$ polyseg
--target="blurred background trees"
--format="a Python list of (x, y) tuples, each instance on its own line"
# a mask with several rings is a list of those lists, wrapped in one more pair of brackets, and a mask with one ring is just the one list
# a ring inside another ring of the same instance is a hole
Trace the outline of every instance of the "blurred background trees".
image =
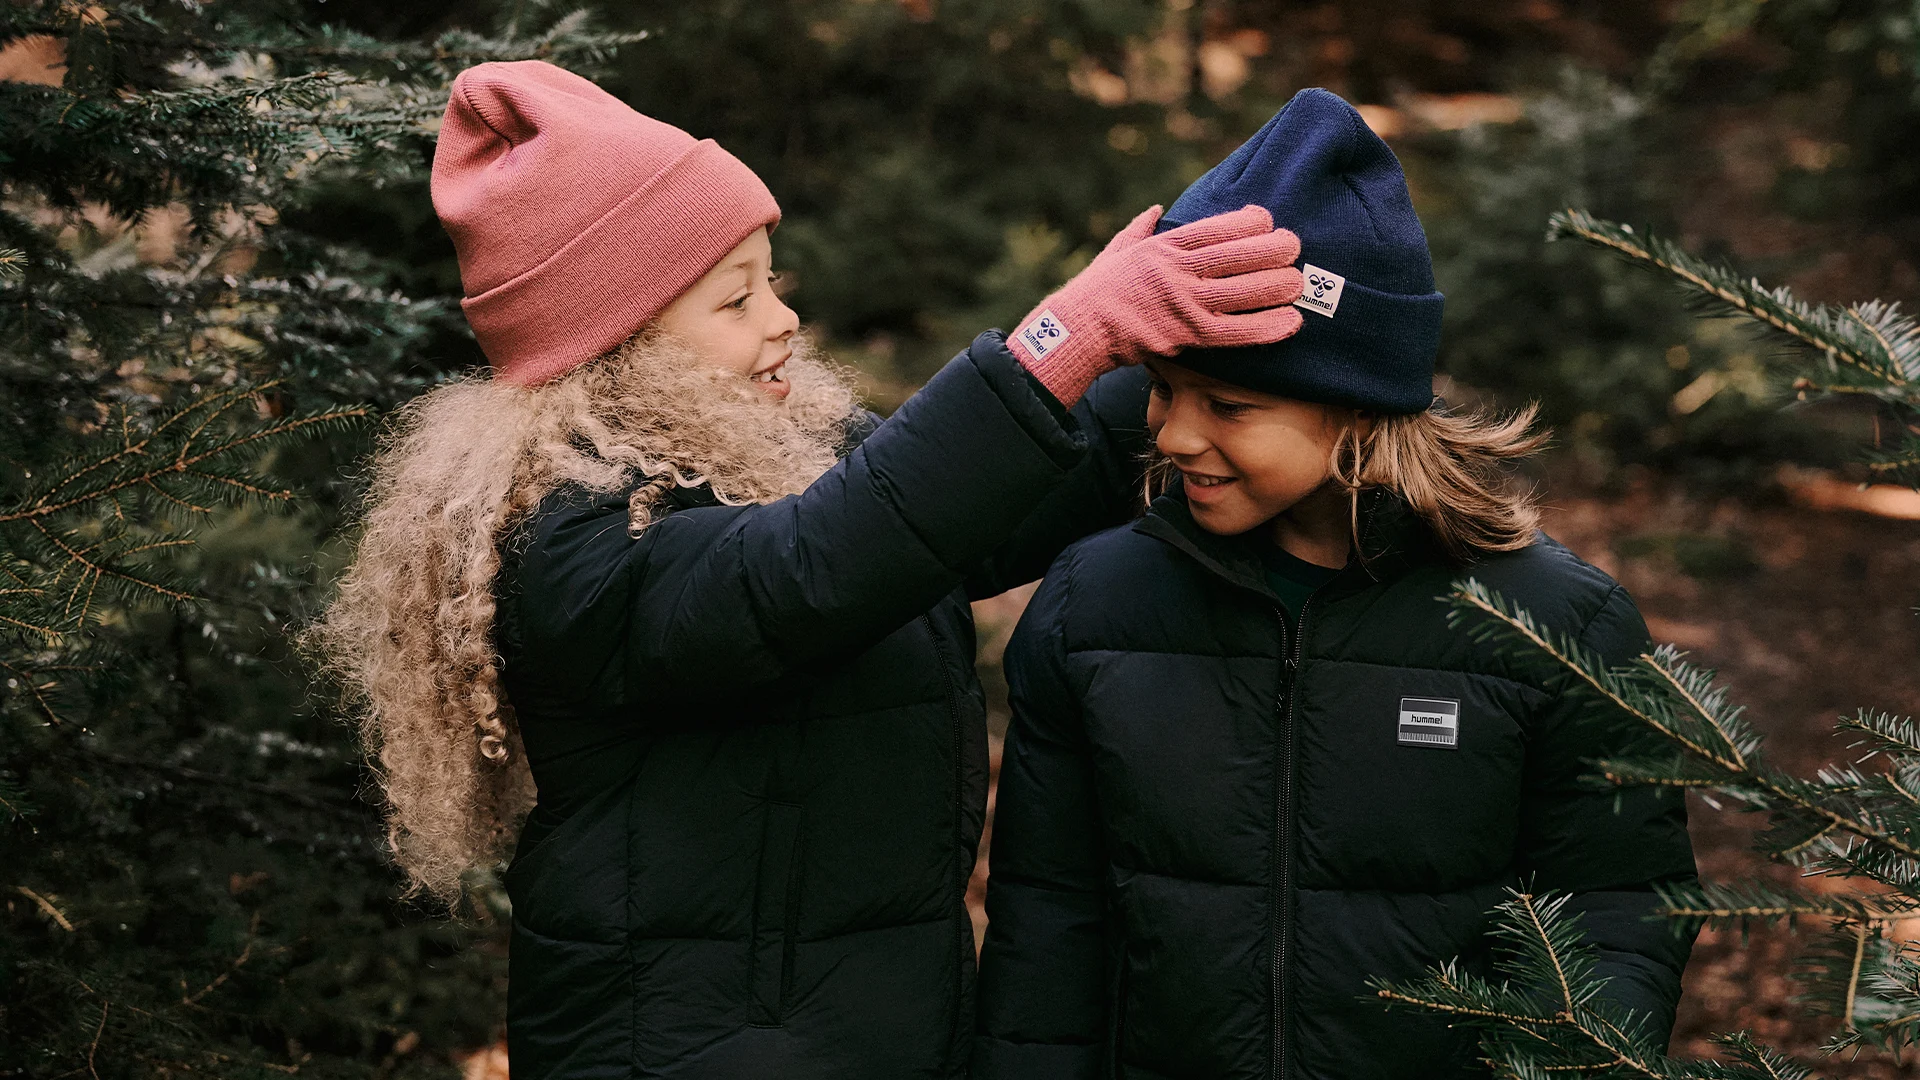
[(414, 1047), (440, 1051), (486, 1041), (498, 1010), (498, 952), (468, 948), (480, 934), (399, 903), (356, 751), (289, 659), (284, 630), (306, 610), (316, 550), (337, 532), (346, 473), (367, 444), (363, 417), (416, 391), (439, 372), (418, 360), (437, 335), (458, 335), (457, 311), (439, 296), (402, 294), (351, 237), (324, 237), (298, 223), (310, 194), (343, 185), (374, 193), (426, 162), (452, 71), (478, 60), (539, 54), (588, 65), (628, 37), (590, 33), (585, 18), (512, 22), (493, 35), (454, 31), (402, 45), (299, 26), (276, 6), (33, 4), (1, 5), (0, 244), (9, 254), (0, 292), (0, 936), (0, 1075), (349, 1074), (435, 1062)]
[[(1449, 399), (1541, 400), (1561, 442), (1551, 468), (1560, 533), (1634, 586), (1664, 636), (1751, 655), (1792, 708), (1815, 709), (1815, 667), (1873, 676), (1881, 653), (1906, 651), (1874, 700), (1897, 701), (1916, 641), (1909, 617), (1883, 626), (1846, 605), (1865, 592), (1877, 611), (1915, 602), (1912, 526), (1878, 519), (1840, 526), (1791, 518), (1783, 495), (1846, 502), (1869, 474), (1850, 449), (1898, 434), (1869, 402), (1799, 402), (1770, 345), (1724, 321), (1701, 322), (1657, 279), (1543, 238), (1548, 214), (1569, 205), (1660, 229), (1687, 247), (1820, 301), (1920, 298), (1920, 11), (1903, 0), (650, 0), (557, 7), (521, 0), (126, 2), (36, 0), (0, 6), (0, 261), (20, 271), (0, 281), (0, 513), (18, 512), (94, 455), (213, 394), (237, 395), (218, 431), (261, 431), (304, 416), (389, 406), (481, 360), (457, 313), (458, 269), (427, 198), (426, 167), (449, 76), (475, 60), (539, 55), (592, 74), (639, 109), (721, 142), (764, 176), (786, 209), (775, 247), (796, 307), (839, 357), (862, 368), (874, 403), (890, 408), (983, 326), (1010, 324), (1145, 204), (1169, 201), (1304, 85), (1324, 85), (1355, 101), (1404, 159), (1449, 301), (1442, 367)], [(396, 902), (348, 734), (287, 649), (283, 633), (325, 595), (372, 423), (221, 461), (262, 491), (199, 513), (157, 495), (92, 505), (64, 525), (88, 543), (119, 536), (127, 567), (192, 598), (109, 590), (54, 643), (9, 629), (0, 657), (43, 673), (0, 683), (0, 1076), (403, 1072), (445, 1069), (455, 1051), (487, 1044), (500, 1020), (503, 964), (485, 888), (461, 925)], [(1820, 627), (1825, 664), (1784, 655), (1782, 620)], [(48, 545), (0, 531), (0, 558), (59, 572)], [(1784, 994), (1747, 981), (1773, 1013), (1792, 1016)], [(130, 551), (193, 533), (193, 547)], [(1776, 640), (1756, 653), (1741, 625)]]

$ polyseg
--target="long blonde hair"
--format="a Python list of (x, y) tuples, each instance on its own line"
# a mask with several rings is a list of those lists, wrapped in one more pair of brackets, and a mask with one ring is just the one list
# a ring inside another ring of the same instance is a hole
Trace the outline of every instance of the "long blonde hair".
[[(1384, 489), (1398, 495), (1424, 523), (1451, 562), (1467, 564), (1489, 553), (1522, 549), (1533, 543), (1540, 519), (1537, 491), (1514, 484), (1510, 467), (1542, 450), (1552, 438), (1550, 430), (1535, 427), (1538, 406), (1531, 405), (1505, 416), (1484, 410), (1452, 411), (1436, 402), (1434, 408), (1409, 415), (1373, 415), (1370, 424), (1359, 424), (1360, 413), (1351, 413), (1336, 435), (1329, 464), (1330, 481), (1349, 492), (1354, 549), (1361, 551), (1361, 494), (1369, 489)], [(1169, 460), (1156, 453), (1149, 462), (1145, 492), (1149, 501), (1167, 489), (1177, 472)]]
[(548, 384), (529, 389), (478, 376), (442, 385), (401, 408), (374, 459), (356, 551), (325, 614), (302, 634), (302, 643), (344, 687), (384, 798), (389, 845), (414, 887), (450, 901), (459, 896), (464, 872), (503, 856), (535, 794), (511, 704), (506, 700), (494, 643), (495, 585), (504, 539), (554, 490), (566, 484), (603, 494), (631, 488), (628, 530), (637, 535), (653, 520), (655, 505), (670, 487), (707, 485), (723, 504), (763, 503), (802, 491), (832, 465), (857, 406), (850, 378), (798, 340), (785, 370), (792, 392), (779, 403), (740, 378), (715, 372), (686, 342), (644, 331), (614, 351)]
[(1378, 416), (1364, 432), (1358, 424), (1346, 425), (1334, 447), (1331, 479), (1349, 491), (1355, 546), (1360, 544), (1360, 493), (1373, 487), (1397, 493), (1420, 518), (1450, 560), (1463, 565), (1487, 554), (1521, 549), (1533, 543), (1541, 520), (1536, 490), (1513, 483), (1510, 466), (1541, 451), (1551, 439), (1551, 431), (1535, 427), (1537, 404), (1505, 416), (1483, 411), (1452, 412), (1438, 406), (1415, 414)]

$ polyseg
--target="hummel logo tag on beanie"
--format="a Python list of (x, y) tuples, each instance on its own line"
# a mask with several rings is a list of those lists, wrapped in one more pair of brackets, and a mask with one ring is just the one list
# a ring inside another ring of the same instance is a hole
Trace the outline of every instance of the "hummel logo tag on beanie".
[(1294, 306), (1332, 318), (1337, 310), (1346, 281), (1346, 277), (1310, 264), (1302, 264), (1302, 271), (1305, 281), (1305, 287), (1300, 298), (1296, 301)]
[(1051, 310), (1047, 309), (1041, 312), (1019, 331), (1019, 340), (1025, 344), (1036, 360), (1043, 358), (1050, 352), (1064, 344), (1070, 338), (1070, 332)]
[(1397, 740), (1400, 745), (1434, 748), (1457, 749), (1460, 703), (1456, 700), (1406, 697), (1401, 699)]

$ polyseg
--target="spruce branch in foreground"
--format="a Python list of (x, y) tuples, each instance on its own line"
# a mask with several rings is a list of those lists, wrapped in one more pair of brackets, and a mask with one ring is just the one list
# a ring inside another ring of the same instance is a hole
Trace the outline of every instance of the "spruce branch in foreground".
[(1595, 978), (1597, 949), (1583, 941), (1580, 919), (1565, 912), (1569, 897), (1509, 890), (1509, 899), (1494, 909), (1495, 971), (1504, 981), (1484, 979), (1449, 964), (1412, 983), (1368, 982), (1388, 1007), (1409, 1006), (1444, 1014), (1482, 1034), (1482, 1052), (1501, 1077), (1523, 1078), (1541, 1076), (1677, 1078), (1719, 1075), (1743, 1077), (1766, 1074), (1696, 1072), (1649, 1047), (1641, 1018), (1615, 1007), (1601, 995), (1607, 980)]
[(1784, 286), (1770, 287), (1719, 264), (1700, 259), (1665, 238), (1636, 231), (1632, 226), (1606, 221), (1576, 209), (1566, 209), (1550, 217), (1548, 239), (1576, 238), (1663, 273), (1725, 313), (1747, 317), (1817, 351), (1828, 363), (1809, 367), (1797, 384), (1799, 389), (1835, 393), (1861, 393), (1920, 408), (1920, 328), (1912, 317), (1899, 314), (1898, 305), (1874, 301), (1845, 307), (1803, 302)]
[[(1820, 927), (1792, 970), (1804, 1009), (1838, 1021), (1827, 1052), (1874, 1046), (1898, 1053), (1920, 1037), (1920, 951), (1896, 929), (1920, 914), (1920, 725), (1912, 718), (1863, 709), (1838, 727), (1857, 735), (1858, 760), (1804, 778), (1768, 764), (1758, 735), (1711, 672), (1664, 645), (1610, 670), (1568, 638), (1545, 631), (1529, 614), (1477, 581), (1466, 578), (1449, 594), (1451, 625), (1510, 656), (1549, 690), (1585, 702), (1587, 722), (1626, 721), (1659, 736), (1657, 750), (1593, 763), (1596, 783), (1700, 788), (1743, 809), (1767, 815), (1769, 827), (1757, 843), (1771, 858), (1831, 884), (1823, 888), (1794, 888), (1759, 882), (1661, 885), (1662, 914), (1687, 926), (1737, 927), (1807, 921)], [(1597, 1003), (1605, 985), (1594, 980), (1577, 928), (1560, 917), (1560, 901), (1519, 894), (1496, 912), (1497, 934), (1513, 948), (1497, 970), (1509, 981), (1496, 983), (1443, 967), (1418, 984), (1376, 987), (1385, 1001), (1447, 1013), (1483, 1029), (1483, 1050), (1504, 1076), (1568, 1074), (1596, 1077), (1750, 1078), (1812, 1075), (1738, 1034), (1721, 1039), (1733, 1062), (1678, 1062), (1633, 1047), (1630, 1027), (1607, 1025)], [(1514, 988), (1549, 987), (1546, 995)]]

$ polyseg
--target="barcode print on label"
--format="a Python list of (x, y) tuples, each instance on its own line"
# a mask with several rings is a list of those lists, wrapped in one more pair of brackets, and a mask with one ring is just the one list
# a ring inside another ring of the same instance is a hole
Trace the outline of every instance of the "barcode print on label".
[(1460, 702), (1450, 699), (1416, 698), (1403, 698), (1400, 702), (1398, 733), (1398, 744), (1435, 748), (1458, 749), (1458, 739)]

